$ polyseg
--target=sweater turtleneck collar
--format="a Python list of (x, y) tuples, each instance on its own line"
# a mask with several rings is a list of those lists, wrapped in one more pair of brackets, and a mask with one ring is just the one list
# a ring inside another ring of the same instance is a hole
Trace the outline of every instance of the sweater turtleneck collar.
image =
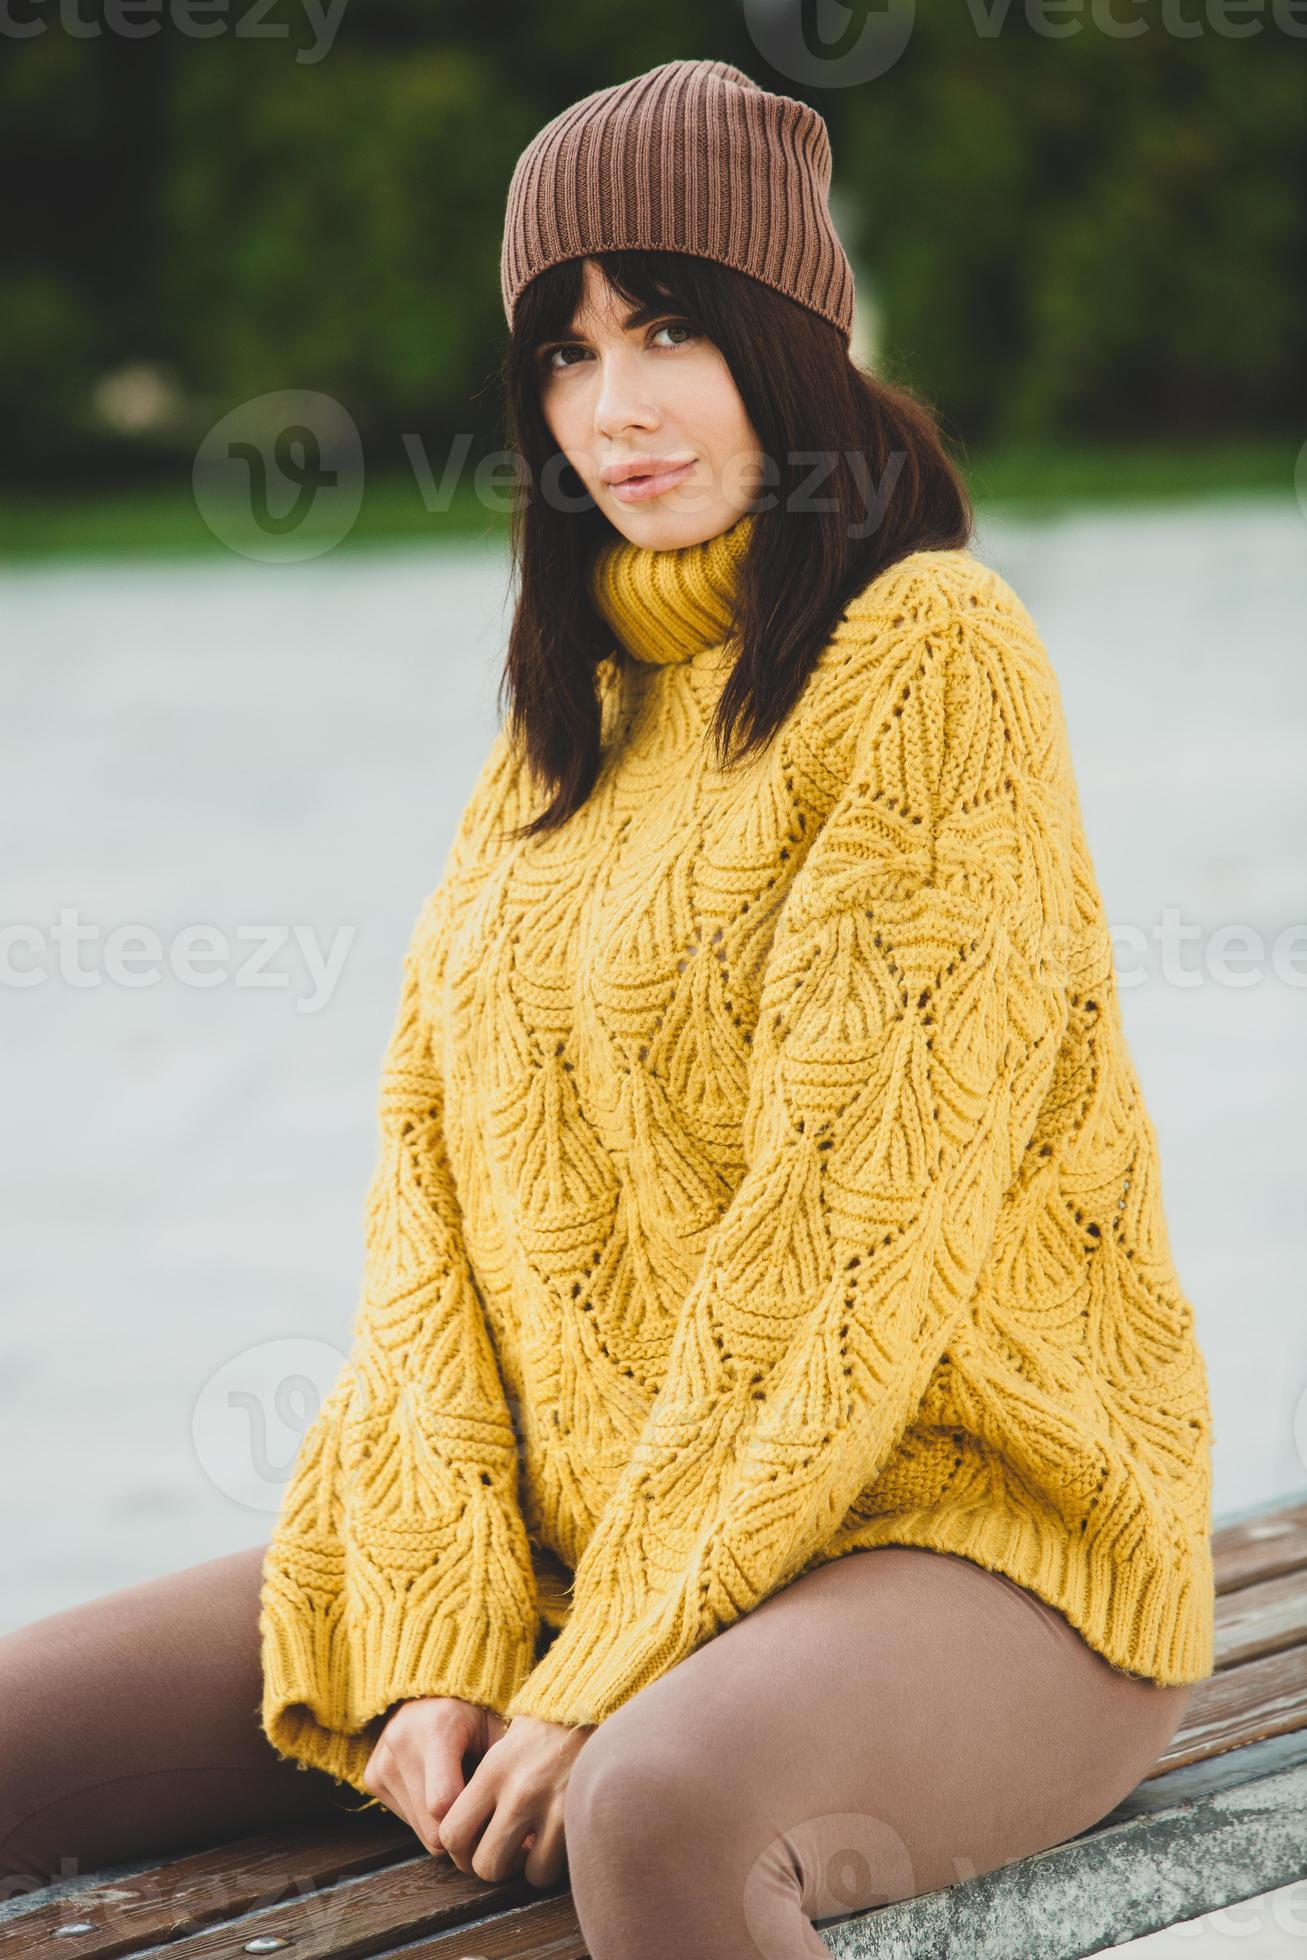
[(601, 546), (591, 566), (590, 585), (595, 604), (634, 659), (657, 666), (681, 662), (703, 649), (723, 642), (731, 630), (737, 575), (752, 534), (754, 514), (746, 511), (727, 529), (702, 542), (678, 548), (644, 547), (620, 537)]

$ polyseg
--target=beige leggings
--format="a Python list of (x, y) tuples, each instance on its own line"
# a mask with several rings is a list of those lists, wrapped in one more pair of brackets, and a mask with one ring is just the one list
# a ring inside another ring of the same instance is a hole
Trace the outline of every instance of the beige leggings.
[[(1193, 1691), (1117, 1672), (1056, 1611), (1008, 1579), (954, 1555), (893, 1545), (848, 1555), (781, 1590), (625, 1703), (586, 1741), (571, 1773), (565, 1817), (568, 1877), (592, 1960), (787, 1960), (828, 1954), (812, 1924), (948, 1884), (1073, 1837), (1105, 1815), (1141, 1780), (1168, 1746)], [(0, 1637), (0, 1898), (62, 1874), (356, 1810), (364, 1799), (317, 1770), (306, 1774), (274, 1754), (258, 1723), (260, 1546), (96, 1598)]]

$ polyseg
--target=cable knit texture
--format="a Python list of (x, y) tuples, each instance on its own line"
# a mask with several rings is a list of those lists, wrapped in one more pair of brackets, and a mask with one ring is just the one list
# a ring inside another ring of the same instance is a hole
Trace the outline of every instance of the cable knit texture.
[(777, 739), (761, 754), (719, 771), (706, 732), (729, 661), (730, 587), (753, 517), (680, 552), (611, 543), (594, 562), (594, 596), (614, 635), (602, 668), (603, 762), (591, 797), (559, 831), (521, 843), (505, 834), (545, 800), (501, 728), (413, 931), (381, 1083), (379, 1160), (366, 1203), (365, 1281), (347, 1366), (303, 1438), (265, 1561), (261, 1619), (264, 1730), (278, 1751), (358, 1787), (383, 1714), (399, 1699), (440, 1693), (573, 1725), (597, 1722), (798, 1575), (856, 1549), (897, 1542), (961, 1554), (1010, 1577), (1058, 1607), (1113, 1666), (1167, 1683), (1194, 1682), (1214, 1669), (1208, 1378), (1165, 1225), (1157, 1144), (1123, 1032), (1108, 931), (1082, 822), (1057, 679), (1029, 614), (1010, 586), (966, 549), (917, 551), (870, 581), (847, 608)]

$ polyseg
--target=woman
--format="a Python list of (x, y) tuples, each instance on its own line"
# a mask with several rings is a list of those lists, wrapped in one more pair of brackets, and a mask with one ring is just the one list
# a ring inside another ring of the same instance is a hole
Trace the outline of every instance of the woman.
[[(830, 157), (821, 117), (719, 62), (673, 62), (572, 106), (523, 152), (510, 189), (502, 260), (511, 416), (528, 483), (513, 535), (521, 584), (504, 673), (511, 704), (413, 934), (381, 1083), (380, 1154), (367, 1205), (365, 1287), (348, 1364), (303, 1439), (270, 1545), (141, 1586), (10, 1636), (8, 1661), (46, 1695), (67, 1766), (52, 1772), (23, 1716), (24, 1857), (36, 1865), (62, 1837), (84, 1860), (339, 1808), (341, 1783), (406, 1820), (424, 1844), (484, 1878), (568, 1879), (595, 1960), (825, 1952), (811, 1924), (989, 1869), (1087, 1829), (1147, 1774), (1213, 1663), (1207, 1376), (1167, 1244), (1155, 1138), (1128, 1055), (1053, 669), (1017, 594), (970, 553), (967, 499), (923, 406), (849, 361), (853, 279), (826, 210)], [(124, 1753), (136, 1785), (112, 1822), (86, 1768)], [(78, 1645), (77, 1723), (59, 1657)]]

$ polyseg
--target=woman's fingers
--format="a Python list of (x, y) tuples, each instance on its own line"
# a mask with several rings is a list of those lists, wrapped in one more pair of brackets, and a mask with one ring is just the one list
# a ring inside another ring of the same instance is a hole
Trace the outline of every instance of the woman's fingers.
[[(524, 1874), (530, 1883), (543, 1886), (554, 1883), (564, 1867), (563, 1800), (567, 1769), (585, 1734), (529, 1721), (514, 1730), (491, 1712), (446, 1696), (405, 1701), (388, 1719), (363, 1775), (368, 1791), (404, 1820), (432, 1855), (444, 1852), (461, 1871), (494, 1883)], [(473, 1775), (465, 1781), (462, 1764), (470, 1755), (479, 1758)]]
[(481, 1711), (454, 1698), (434, 1697), (407, 1701), (388, 1721), (363, 1773), (366, 1788), (405, 1820), (433, 1856), (445, 1851), (439, 1830), (442, 1818), (464, 1789), (462, 1766), (464, 1754), (475, 1745)]
[(528, 1841), (529, 1847), (522, 1874), (530, 1884), (540, 1887), (552, 1886), (561, 1878), (566, 1864), (563, 1804), (554, 1800), (534, 1837)]
[(496, 1792), (491, 1780), (480, 1767), (443, 1816), (440, 1829), (440, 1840), (458, 1868), (466, 1874), (475, 1873), (481, 1877), (498, 1876), (483, 1869), (480, 1857), (482, 1834), (496, 1807)]
[(370, 1793), (380, 1801), (386, 1810), (404, 1822), (412, 1829), (416, 1828), (410, 1815), (407, 1797), (402, 1785), (378, 1774), (373, 1776), (368, 1785)]
[(378, 1779), (373, 1790), (383, 1803), (409, 1826), (428, 1851), (435, 1855), (442, 1852), (437, 1821), (432, 1817), (422, 1794), (421, 1787), (399, 1771), (395, 1775)]
[(476, 1813), (478, 1821), (475, 1827), (476, 1842), (471, 1854), (471, 1868), (475, 1874), (488, 1881), (502, 1881), (521, 1874), (525, 1860), (524, 1841), (529, 1833), (538, 1833), (539, 1822), (532, 1809), (522, 1802), (515, 1802), (510, 1785), (489, 1794)]
[(463, 1750), (458, 1736), (443, 1736), (438, 1734), (416, 1750), (411, 1781), (415, 1791), (415, 1803), (419, 1805), (431, 1835), (423, 1837), (429, 1848), (449, 1855), (440, 1835), (440, 1826), (447, 1813), (466, 1787), (462, 1773)]

